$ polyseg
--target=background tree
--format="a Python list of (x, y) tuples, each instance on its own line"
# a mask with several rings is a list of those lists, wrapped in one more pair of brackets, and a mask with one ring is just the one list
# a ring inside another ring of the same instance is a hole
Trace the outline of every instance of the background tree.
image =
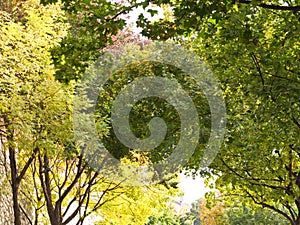
[(290, 222), (278, 214), (266, 208), (264, 209), (252, 203), (247, 203), (240, 199), (236, 200), (235, 198), (236, 202), (230, 201), (230, 203), (226, 202), (225, 202), (223, 218), (220, 224), (225, 224), (236, 225), (245, 223), (246, 220), (248, 225), (260, 224), (265, 225), (269, 224), (280, 225), (288, 225), (289, 223)]
[(170, 213), (171, 212), (164, 212), (162, 215), (158, 216), (151, 216), (147, 219), (149, 220), (147, 224), (148, 225), (180, 225), (180, 217)]
[(174, 188), (168, 189), (162, 185), (148, 185), (150, 186), (138, 187), (125, 187), (126, 193), (119, 198), (104, 205), (101, 210), (101, 214), (100, 214), (103, 219), (99, 224), (104, 225), (108, 224), (115, 225), (119, 224), (122, 225), (132, 224), (143, 225), (147, 224), (155, 218), (162, 218), (162, 212), (172, 212), (173, 210), (170, 202), (175, 195), (176, 195), (178, 191), (173, 189)]
[[(93, 1), (85, 0), (78, 0), (74, 1), (68, 0), (63, 0), (64, 5), (63, 9), (67, 15), (67, 21), (71, 26), (67, 37), (62, 41), (60, 45), (52, 49), (52, 56), (56, 69), (56, 79), (67, 83), (71, 80), (76, 80), (80, 79), (83, 73), (89, 64), (89, 63), (95, 61), (103, 53), (102, 49), (114, 42), (113, 37), (118, 34), (118, 32), (124, 28), (126, 24), (125, 21), (126, 15), (133, 9), (142, 4), (141, 2), (135, 0), (121, 1), (123, 0), (118, 1), (97, 0)], [(49, 4), (58, 1), (56, 0), (42, 0), (42, 4)]]
[(198, 209), (198, 214), (199, 224), (225, 225), (235, 225), (247, 223), (248, 224), (273, 224), (282, 225), (289, 224), (289, 221), (278, 214), (267, 208), (263, 209), (254, 203), (241, 198), (237, 196), (225, 197), (221, 195), (217, 196), (216, 192), (206, 194), (210, 195), (198, 200), (194, 203), (197, 207), (194, 206), (194, 209)]
[[(100, 92), (97, 105), (97, 117), (96, 119), (98, 127), (104, 126), (109, 128), (109, 132), (102, 139), (107, 149), (117, 158), (128, 157), (131, 155), (130, 148), (122, 144), (115, 134), (109, 118), (114, 100), (121, 90), (127, 86), (132, 81), (141, 77), (151, 77), (155, 76), (162, 77), (166, 77), (172, 80), (179, 82), (185, 91), (189, 93), (194, 102), (197, 102), (197, 107), (201, 129), (200, 141), (194, 154), (194, 158), (190, 160), (198, 159), (203, 153), (204, 145), (207, 141), (209, 137), (210, 123), (210, 116), (208, 103), (203, 92), (192, 78), (179, 69), (174, 66), (156, 62), (145, 61), (145, 62), (130, 64), (119, 70), (106, 82), (102, 91)], [(150, 135), (148, 124), (151, 119), (155, 117), (159, 117), (163, 119), (167, 125), (167, 135), (161, 144), (155, 149), (143, 152), (149, 159), (151, 163), (155, 163), (168, 157), (174, 150), (180, 138), (180, 122), (179, 115), (175, 107), (169, 104), (166, 100), (156, 97), (141, 100), (134, 106), (129, 118), (132, 130), (136, 137), (145, 138)], [(145, 45), (140, 53), (138, 53), (140, 46), (134, 45), (125, 50), (129, 54), (149, 54), (153, 50), (153, 46), (149, 45)]]
[(223, 224), (222, 218), (224, 213), (224, 206), (222, 202), (223, 201), (218, 200), (213, 203), (211, 202), (208, 204), (206, 199), (204, 198), (197, 200), (195, 204), (197, 204), (198, 213), (198, 217), (200, 220), (200, 224), (214, 225)]

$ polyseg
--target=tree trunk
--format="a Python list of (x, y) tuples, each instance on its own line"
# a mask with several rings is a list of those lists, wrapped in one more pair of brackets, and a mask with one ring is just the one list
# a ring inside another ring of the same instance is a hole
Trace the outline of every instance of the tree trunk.
[(50, 221), (51, 225), (62, 225), (61, 207), (61, 206), (60, 202), (59, 204), (58, 202), (53, 210), (53, 208), (52, 206), (51, 208), (52, 210), (48, 210), (48, 214), (50, 218)]
[(39, 163), (40, 179), (45, 198), (47, 210), (49, 217), (51, 225), (62, 225), (61, 205), (61, 201), (58, 200), (54, 207), (53, 202), (51, 190), (51, 180), (49, 174), (49, 170), (50, 172), (48, 158), (45, 154), (42, 160), (42, 158), (40, 154), (39, 156)]
[(300, 225), (300, 212), (298, 216), (297, 215), (297, 220), (295, 221), (295, 225)]
[(15, 155), (15, 149), (9, 142), (9, 154), (10, 164), (11, 180), (12, 192), (13, 198), (13, 202), (14, 220), (14, 224), (17, 225), (21, 225), (21, 213), (19, 205), (19, 198), (18, 200), (19, 192), (19, 183), (17, 175), (17, 171)]

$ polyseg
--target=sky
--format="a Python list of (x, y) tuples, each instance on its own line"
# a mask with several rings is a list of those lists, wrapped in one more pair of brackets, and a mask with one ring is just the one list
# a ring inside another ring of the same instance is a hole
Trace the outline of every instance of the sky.
[[(161, 9), (157, 7), (151, 6), (153, 7), (147, 7), (145, 11), (141, 6), (137, 8), (135, 8), (129, 13), (125, 16), (123, 17), (121, 16), (122, 18), (126, 20), (126, 22), (127, 26), (131, 28), (133, 32), (138, 33), (142, 31), (142, 28), (137, 28), (135, 22), (137, 21), (138, 17), (141, 13), (147, 18), (150, 20), (156, 20), (160, 18), (163, 18), (163, 14)], [(153, 17), (151, 17), (150, 13), (146, 12), (147, 10), (148, 9), (154, 9), (158, 11), (158, 14)]]
[(181, 175), (180, 173), (180, 181), (179, 186), (182, 191), (183, 191), (184, 195), (182, 200), (184, 204), (190, 204), (194, 202), (198, 199), (204, 197), (205, 193), (210, 190), (209, 189), (205, 187), (204, 180), (204, 179), (199, 176), (195, 177), (195, 179), (189, 176), (187, 176), (182, 173)]

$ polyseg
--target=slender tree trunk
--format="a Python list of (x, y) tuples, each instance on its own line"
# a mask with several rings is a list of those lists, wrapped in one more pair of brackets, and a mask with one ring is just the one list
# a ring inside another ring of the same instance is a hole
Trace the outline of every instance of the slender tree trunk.
[(299, 211), (297, 218), (295, 222), (295, 225), (300, 225), (300, 213)]
[(14, 220), (14, 224), (17, 225), (21, 225), (21, 213), (19, 205), (19, 198), (18, 200), (19, 194), (19, 183), (17, 175), (17, 171), (15, 153), (15, 149), (9, 142), (9, 152), (10, 166), (11, 178), (11, 182), (13, 198), (13, 202)]
[(39, 162), (39, 167), (40, 179), (43, 191), (45, 198), (47, 210), (51, 225), (62, 225), (61, 206), (61, 201), (58, 200), (54, 207), (53, 202), (51, 188), (50, 189), (51, 183), (49, 174), (49, 170), (50, 172), (48, 158), (45, 154), (43, 158), (42, 159), (41, 155), (38, 156)]
[[(14, 225), (21, 225), (21, 210), (19, 204), (19, 186), (20, 182), (18, 176), (18, 172), (17, 170), (15, 146), (13, 145), (14, 131), (15, 130), (8, 130), (6, 127), (8, 135), (7, 137), (9, 157), (9, 165), (11, 177), (11, 184), (13, 200), (14, 223)], [(4, 117), (4, 124), (10, 124), (10, 120)]]
[[(300, 198), (299, 198), (295, 200), (295, 203), (298, 211), (297, 218), (295, 222), (295, 225), (300, 225)], [(300, 171), (298, 174), (296, 183), (300, 189)]]

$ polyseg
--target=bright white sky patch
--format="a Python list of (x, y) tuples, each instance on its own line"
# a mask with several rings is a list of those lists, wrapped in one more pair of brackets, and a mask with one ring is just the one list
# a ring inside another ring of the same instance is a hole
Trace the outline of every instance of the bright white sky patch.
[[(123, 16), (120, 16), (120, 18), (122, 18), (126, 20), (126, 22), (127, 26), (131, 28), (135, 33), (140, 33), (142, 30), (142, 28), (137, 28), (136, 23), (137, 20), (139, 15), (142, 14), (143, 14), (145, 18), (149, 19), (150, 21), (154, 21), (164, 17), (163, 12), (161, 8), (153, 5), (150, 5), (145, 9), (144, 10), (142, 6), (140, 6), (137, 8), (132, 9), (129, 13)], [(148, 9), (157, 10), (158, 12), (157, 14), (152, 17), (151, 18), (151, 14), (147, 12)]]
[(184, 204), (190, 204), (197, 200), (198, 199), (204, 197), (205, 193), (209, 191), (210, 189), (205, 187), (204, 180), (204, 179), (198, 176), (196, 176), (194, 180), (192, 177), (184, 175), (182, 172), (180, 175), (180, 181), (179, 186), (184, 193), (183, 199), (182, 199)]

